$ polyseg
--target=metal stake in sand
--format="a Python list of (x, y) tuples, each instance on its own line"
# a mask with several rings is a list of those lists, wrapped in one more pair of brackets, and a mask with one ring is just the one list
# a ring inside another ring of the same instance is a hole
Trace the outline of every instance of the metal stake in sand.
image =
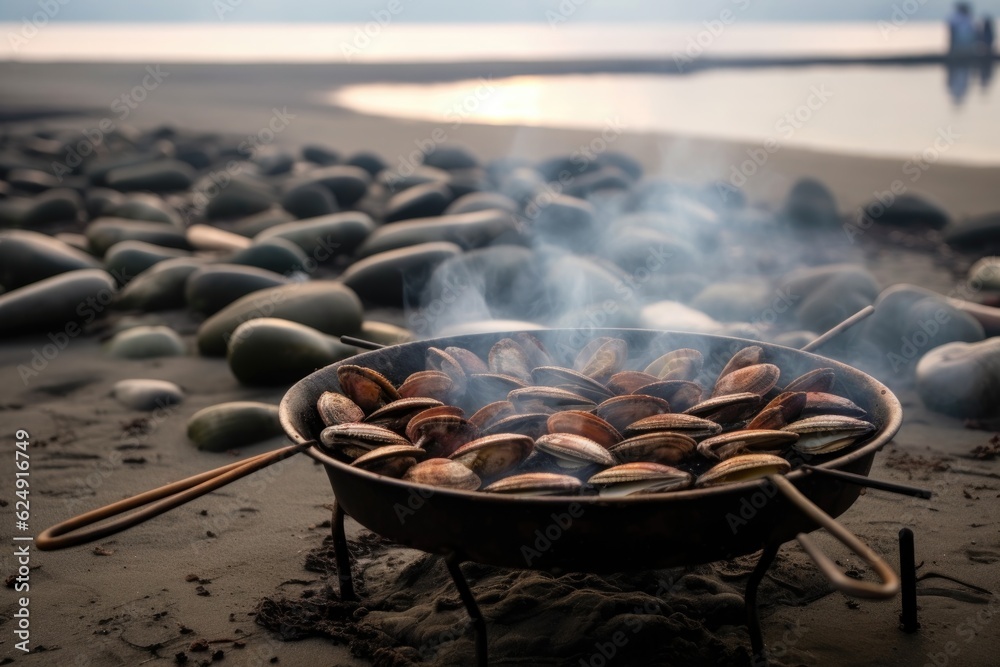
[(904, 633), (915, 633), (920, 627), (917, 617), (917, 602), (914, 534), (912, 530), (904, 527), (899, 532), (900, 565), (901, 583), (902, 609), (900, 616), (900, 628)]

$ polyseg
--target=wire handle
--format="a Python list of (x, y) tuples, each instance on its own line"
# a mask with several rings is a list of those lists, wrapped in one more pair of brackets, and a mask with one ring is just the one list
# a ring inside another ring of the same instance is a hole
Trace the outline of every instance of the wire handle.
[(895, 571), (873, 550), (839, 522), (809, 500), (790, 482), (783, 476), (769, 474), (768, 478), (797, 508), (830, 533), (839, 541), (869, 564), (880, 580), (880, 583), (861, 581), (846, 576), (810, 537), (804, 533), (800, 533), (795, 537), (833, 586), (842, 592), (857, 598), (876, 599), (890, 599), (896, 595), (900, 587), (900, 580)]
[[(36, 537), (35, 544), (39, 550), (57, 550), (88, 543), (120, 532), (146, 521), (250, 474), (296, 454), (308, 447), (314, 445), (316, 441), (309, 441), (268, 452), (183, 479), (85, 513), (50, 527)], [(103, 520), (143, 506), (142, 510), (85, 530), (80, 530)]]

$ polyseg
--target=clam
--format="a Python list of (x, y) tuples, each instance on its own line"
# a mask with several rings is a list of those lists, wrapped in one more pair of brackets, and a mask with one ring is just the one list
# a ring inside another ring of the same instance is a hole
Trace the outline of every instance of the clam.
[(468, 377), (467, 397), (474, 405), (479, 406), (498, 401), (505, 400), (510, 391), (528, 386), (526, 382), (512, 376), (493, 373), (473, 374)]
[(460, 418), (465, 417), (464, 412), (460, 407), (442, 404), (437, 406), (424, 409), (411, 417), (404, 430), (404, 434), (411, 442), (415, 442), (419, 436), (415, 429), (421, 420), (431, 418), (442, 416), (452, 416)]
[(795, 379), (785, 387), (785, 391), (806, 392), (828, 392), (832, 389), (835, 378), (835, 371), (831, 368), (819, 368), (804, 374)]
[(553, 457), (560, 467), (568, 469), (578, 469), (595, 465), (607, 467), (615, 465), (615, 460), (608, 450), (596, 442), (582, 436), (566, 433), (557, 433), (540, 436), (534, 443), (537, 450)]
[(690, 457), (696, 449), (696, 441), (691, 437), (682, 433), (662, 431), (641, 434), (624, 440), (609, 449), (609, 450), (619, 462), (647, 462), (663, 464), (676, 464)]
[(390, 445), (413, 445), (407, 439), (388, 429), (370, 424), (358, 423), (348, 423), (329, 426), (322, 431), (320, 437), (320, 442), (328, 448), (339, 451), (349, 458), (355, 459), (377, 448)]
[(735, 456), (727, 459), (717, 464), (701, 475), (696, 482), (697, 486), (709, 486), (757, 479), (772, 474), (786, 474), (791, 468), (791, 464), (786, 460), (776, 455), (755, 453)]
[(563, 388), (597, 402), (605, 400), (613, 395), (611, 391), (601, 383), (590, 377), (579, 372), (570, 369), (552, 366), (535, 367), (531, 374), (532, 379), (536, 385)]
[(807, 403), (807, 394), (800, 392), (784, 392), (773, 399), (746, 425), (746, 429), (762, 429), (777, 430), (798, 419)]
[(414, 435), (412, 439), (416, 445), (427, 450), (430, 456), (437, 458), (445, 458), (451, 454), (463, 445), (479, 437), (478, 429), (465, 419), (454, 415), (441, 415), (411, 420), (412, 429), (408, 426), (408, 432), (412, 431)]
[(612, 376), (623, 368), (628, 358), (628, 346), (625, 340), (617, 338), (610, 338), (592, 350), (589, 345), (583, 349), (578, 356), (574, 365), (581, 373), (601, 383), (607, 382)]
[(689, 488), (694, 480), (693, 476), (689, 473), (670, 466), (647, 462), (630, 462), (601, 471), (589, 478), (588, 483), (598, 488), (600, 497), (618, 497), (641, 494), (669, 492)]
[(849, 399), (833, 394), (818, 392), (809, 392), (805, 394), (806, 398), (804, 408), (802, 412), (802, 416), (813, 416), (825, 414), (834, 414), (848, 416), (863, 419), (868, 416), (866, 411)]
[(451, 379), (451, 390), (459, 395), (464, 394), (466, 389), (467, 377), (463, 367), (452, 355), (445, 351), (434, 347), (429, 347), (426, 352), (426, 364), (429, 370), (443, 372)]
[(703, 392), (702, 386), (694, 382), (682, 380), (666, 380), (648, 384), (636, 389), (633, 393), (661, 398), (669, 403), (674, 411), (681, 412), (697, 404), (702, 400)]
[(709, 419), (720, 424), (733, 424), (746, 419), (757, 410), (762, 400), (757, 393), (734, 393), (710, 398), (688, 409), (683, 413)]
[(381, 426), (400, 433), (404, 432), (411, 419), (424, 411), (438, 407), (444, 407), (443, 403), (433, 398), (419, 397), (403, 398), (387, 404), (363, 418), (364, 422)]
[(660, 398), (643, 395), (624, 395), (608, 399), (596, 407), (594, 413), (606, 421), (619, 431), (623, 431), (630, 425), (642, 419), (656, 415), (670, 413), (671, 407), (668, 402)]
[(469, 421), (481, 430), (485, 429), (498, 420), (517, 414), (515, 406), (510, 402), (505, 400), (490, 403), (482, 407), (469, 418)]
[(476, 354), (464, 348), (453, 346), (444, 348), (444, 352), (451, 356), (461, 367), (467, 375), (483, 373), (489, 373), (489, 366)]
[(625, 430), (623, 434), (627, 437), (638, 435), (645, 433), (666, 431), (683, 433), (694, 439), (709, 437), (722, 432), (722, 426), (718, 423), (689, 414), (677, 413), (667, 413), (648, 417), (637, 421), (629, 425)]
[(736, 352), (719, 374), (719, 379), (737, 370), (753, 365), (762, 363), (764, 358), (764, 352), (762, 348), (758, 346), (749, 346)]
[(512, 335), (510, 338), (520, 345), (528, 359), (530, 368), (553, 365), (554, 362), (544, 345), (536, 336), (528, 332), (520, 332)]
[(608, 390), (616, 395), (627, 394), (633, 393), (641, 387), (658, 382), (660, 380), (656, 376), (640, 371), (622, 371), (612, 376), (608, 381), (606, 385)]
[(587, 412), (575, 410), (566, 410), (550, 415), (547, 421), (547, 428), (549, 433), (568, 433), (580, 435), (590, 439), (607, 448), (611, 447), (623, 439), (621, 434), (608, 422), (594, 414)]
[(494, 345), (489, 352), (488, 365), (491, 373), (503, 375), (509, 375), (525, 382), (531, 381), (531, 367), (527, 355), (522, 347), (516, 342), (509, 338), (503, 338)]
[(500, 433), (519, 433), (537, 439), (548, 432), (547, 421), (550, 415), (546, 413), (525, 413), (508, 416), (497, 420), (484, 429), (484, 435), (488, 435)]
[(797, 433), (799, 438), (794, 447), (797, 451), (808, 454), (827, 454), (846, 448), (861, 438), (876, 430), (876, 425), (853, 417), (839, 415), (821, 415), (798, 420), (781, 430)]
[(701, 441), (697, 446), (698, 452), (706, 458), (716, 460), (724, 460), (740, 454), (759, 452), (768, 453), (776, 453), (793, 444), (798, 440), (798, 435), (789, 431), (759, 429), (751, 430), (747, 429), (728, 432)]
[(426, 451), (411, 444), (406, 445), (389, 445), (377, 448), (366, 453), (354, 460), (351, 465), (374, 473), (396, 478), (402, 477), (407, 470), (426, 457)]
[(431, 458), (409, 468), (403, 476), (403, 480), (432, 486), (465, 491), (475, 491), (481, 486), (481, 479), (465, 465), (445, 458)]
[(346, 396), (339, 393), (327, 391), (323, 393), (317, 403), (317, 410), (324, 424), (330, 426), (343, 423), (360, 422), (365, 418), (364, 412), (359, 406)]
[(741, 368), (719, 378), (712, 393), (712, 398), (731, 394), (752, 393), (761, 396), (770, 391), (777, 383), (780, 376), (780, 369), (772, 364), (760, 363)]
[(524, 435), (507, 433), (500, 433), (479, 438), (463, 445), (447, 457), (466, 466), (481, 478), (495, 477), (513, 469), (526, 459), (533, 450), (534, 446), (532, 438)]
[(704, 362), (703, 355), (697, 349), (683, 348), (666, 353), (652, 362), (643, 371), (654, 376), (661, 380), (693, 380), (701, 371)]
[(578, 409), (590, 410), (596, 407), (596, 403), (576, 393), (567, 390), (554, 387), (533, 387), (518, 388), (509, 392), (507, 399), (520, 410), (525, 407), (541, 405), (555, 410)]
[(401, 396), (389, 380), (373, 369), (354, 365), (342, 365), (337, 370), (337, 375), (342, 392), (363, 410), (367, 414), (390, 402), (398, 400)]
[(569, 475), (540, 472), (531, 472), (512, 476), (496, 481), (482, 489), (485, 492), (525, 496), (576, 495), (583, 488), (580, 480)]
[(447, 402), (451, 396), (454, 385), (452, 378), (442, 371), (426, 370), (413, 373), (400, 385), (398, 392), (399, 396), (405, 398), (412, 398), (416, 397), (433, 398), (437, 400)]

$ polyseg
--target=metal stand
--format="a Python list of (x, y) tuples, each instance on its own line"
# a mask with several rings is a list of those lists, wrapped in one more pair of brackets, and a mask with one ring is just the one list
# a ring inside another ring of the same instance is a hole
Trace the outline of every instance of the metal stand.
[(332, 513), (331, 530), (338, 573), (340, 597), (342, 601), (358, 601), (353, 582), (349, 550), (345, 532), (345, 519), (346, 515), (339, 503), (335, 501)]
[(900, 629), (907, 633), (916, 632), (920, 627), (917, 617), (917, 601), (915, 556), (914, 535), (912, 530), (908, 528), (902, 528), (899, 532), (900, 566), (902, 602), (902, 612), (900, 616)]
[(445, 562), (472, 623), (475, 632), (476, 650), (476, 664), (480, 667), (488, 667), (488, 652), (486, 624), (469, 585), (460, 567), (461, 560), (453, 554), (445, 558)]
[(757, 563), (748, 580), (745, 593), (745, 602), (747, 617), (747, 623), (753, 657), (753, 666), (764, 666), (768, 664), (763, 637), (760, 624), (758, 604), (757, 599), (759, 586), (769, 568), (775, 559), (781, 544), (773, 543), (765, 546), (760, 558)]

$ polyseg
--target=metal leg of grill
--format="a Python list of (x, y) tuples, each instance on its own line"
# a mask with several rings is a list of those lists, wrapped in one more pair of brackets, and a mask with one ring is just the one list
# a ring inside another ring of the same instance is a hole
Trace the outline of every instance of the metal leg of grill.
[(460, 567), (460, 560), (452, 554), (445, 559), (447, 567), (469, 616), (475, 632), (476, 648), (476, 664), (480, 667), (488, 667), (488, 653), (486, 624), (467, 581)]
[(768, 544), (764, 549), (757, 563), (748, 580), (745, 593), (745, 602), (747, 617), (747, 623), (753, 655), (753, 662), (755, 666), (768, 664), (763, 637), (760, 624), (758, 604), (758, 588), (770, 566), (773, 563), (781, 544)]
[(331, 532), (332, 536), (338, 573), (340, 598), (344, 601), (357, 601), (357, 597), (354, 588), (350, 557), (345, 531), (345, 522), (346, 514), (336, 500), (333, 507)]

